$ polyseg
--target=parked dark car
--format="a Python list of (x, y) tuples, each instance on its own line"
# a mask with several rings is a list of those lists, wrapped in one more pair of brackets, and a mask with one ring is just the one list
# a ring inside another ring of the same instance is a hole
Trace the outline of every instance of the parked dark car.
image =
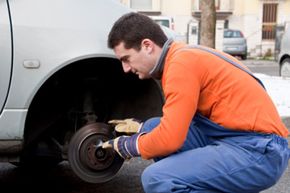
[(223, 51), (231, 55), (240, 57), (244, 60), (247, 59), (247, 42), (243, 34), (240, 30), (226, 29), (224, 31), (223, 47)]

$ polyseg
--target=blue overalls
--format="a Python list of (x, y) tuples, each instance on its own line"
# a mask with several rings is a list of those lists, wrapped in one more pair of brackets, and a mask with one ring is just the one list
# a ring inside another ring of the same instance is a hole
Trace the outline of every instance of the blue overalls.
[[(146, 168), (142, 175), (142, 185), (146, 193), (168, 193), (172, 192), (177, 193), (219, 193), (223, 192), (228, 193), (256, 193), (268, 188), (275, 184), (279, 179), (287, 167), (290, 152), (289, 152), (287, 140), (275, 134), (263, 134), (251, 132), (240, 132), (225, 128), (211, 121), (207, 118), (197, 113), (191, 122), (186, 141), (180, 150), (166, 157), (158, 158), (154, 158), (155, 162)], [(142, 131), (149, 132), (157, 126), (160, 122), (160, 117), (147, 120), (143, 126)], [(233, 61), (217, 53), (202, 47), (193, 47), (198, 49), (202, 49), (220, 57), (239, 68), (247, 72), (263, 85), (260, 80), (253, 76), (250, 72), (243, 68)]]

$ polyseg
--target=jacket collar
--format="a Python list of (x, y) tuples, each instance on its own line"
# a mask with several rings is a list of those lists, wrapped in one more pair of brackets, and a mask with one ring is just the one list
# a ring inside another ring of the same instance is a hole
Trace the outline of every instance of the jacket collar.
[(151, 77), (157, 79), (161, 79), (163, 71), (165, 59), (171, 44), (173, 42), (173, 38), (172, 40), (171, 38), (167, 40), (163, 46), (162, 51), (158, 60), (154, 67), (149, 73)]

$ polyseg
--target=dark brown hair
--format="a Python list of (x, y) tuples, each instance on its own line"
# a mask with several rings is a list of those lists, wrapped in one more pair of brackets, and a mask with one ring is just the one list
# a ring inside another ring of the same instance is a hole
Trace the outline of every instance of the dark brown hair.
[(167, 41), (167, 37), (164, 33), (160, 26), (147, 16), (139, 13), (132, 12), (124, 15), (119, 18), (114, 24), (109, 34), (108, 39), (108, 47), (112, 49), (116, 46), (123, 42), (126, 49), (133, 48), (140, 51), (142, 40), (146, 38), (150, 39), (152, 41), (160, 47), (163, 47), (164, 43)]

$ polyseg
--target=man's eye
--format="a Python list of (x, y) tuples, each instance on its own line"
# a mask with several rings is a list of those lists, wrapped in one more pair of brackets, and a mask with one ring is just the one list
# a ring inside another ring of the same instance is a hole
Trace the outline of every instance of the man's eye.
[(124, 58), (123, 60), (122, 58), (122, 62), (127, 63), (128, 62), (128, 58)]
[(126, 63), (130, 62), (129, 61), (129, 57), (127, 56), (123, 56), (125, 57), (120, 58), (121, 62)]

